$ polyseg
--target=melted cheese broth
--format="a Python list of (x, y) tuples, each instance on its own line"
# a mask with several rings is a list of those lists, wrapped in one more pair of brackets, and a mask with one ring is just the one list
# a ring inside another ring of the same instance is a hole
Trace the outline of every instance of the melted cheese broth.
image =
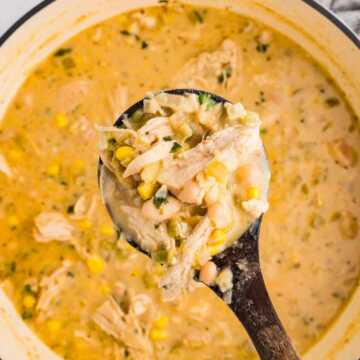
[[(269, 291), (278, 313), (298, 349), (303, 352), (327, 329), (349, 297), (358, 279), (360, 248), (357, 219), (360, 188), (358, 161), (359, 137), (358, 120), (331, 79), (311, 58), (292, 42), (262, 25), (227, 11), (171, 5), (118, 16), (85, 31), (71, 40), (33, 71), (8, 110), (0, 130), (0, 151), (7, 161), (14, 175), (11, 179), (0, 172), (0, 280), (25, 321), (49, 346), (66, 359), (126, 359), (128, 353), (124, 345), (104, 333), (90, 318), (119, 280), (135, 293), (149, 295), (155, 309), (154, 318), (165, 315), (169, 320), (163, 339), (151, 339), (157, 359), (256, 359), (255, 354), (243, 329), (231, 312), (207, 288), (199, 288), (176, 304), (162, 303), (155, 281), (161, 269), (117, 239), (109, 218), (100, 200), (97, 184), (98, 138), (94, 124), (111, 125), (119, 113), (147, 93), (175, 85), (184, 65), (204, 52), (216, 52), (224, 39), (231, 39), (237, 46), (236, 69), (224, 76), (233, 77), (231, 86), (220, 76), (215, 84), (207, 78), (198, 79), (198, 87), (215, 91), (232, 101), (242, 101), (245, 107), (260, 113), (263, 121), (262, 133), (271, 164), (270, 210), (265, 216), (261, 236), (261, 261)], [(87, 264), (71, 244), (58, 242), (38, 243), (33, 234), (35, 216), (48, 211), (62, 213), (74, 227), (76, 240), (89, 253), (104, 260), (105, 266), (100, 272)], [(27, 295), (38, 301), (40, 281), (62, 267), (65, 261), (72, 262), (65, 281), (45, 311), (38, 311)], [(87, 216), (77, 219), (73, 217), (74, 205), (82, 195), (96, 207)]]

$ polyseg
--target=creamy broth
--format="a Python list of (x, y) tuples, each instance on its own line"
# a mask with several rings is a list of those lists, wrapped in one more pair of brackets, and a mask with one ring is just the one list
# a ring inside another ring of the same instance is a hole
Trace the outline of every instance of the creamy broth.
[[(129, 352), (124, 344), (105, 334), (92, 320), (92, 316), (120, 281), (136, 295), (147, 295), (153, 311), (144, 321), (148, 339), (158, 359), (218, 359), (257, 358), (241, 326), (224, 304), (205, 288), (196, 289), (177, 304), (162, 303), (156, 284), (163, 270), (119, 240), (101, 202), (97, 185), (98, 139), (94, 124), (110, 126), (125, 107), (141, 99), (148, 92), (178, 86), (192, 86), (215, 92), (260, 114), (263, 121), (262, 133), (271, 165), (270, 211), (265, 216), (261, 237), (261, 261), (269, 291), (286, 328), (300, 351), (304, 351), (324, 332), (348, 298), (358, 278), (360, 249), (358, 231), (359, 167), (357, 159), (359, 136), (358, 122), (342, 95), (327, 75), (312, 59), (293, 43), (270, 29), (228, 11), (172, 5), (119, 16), (87, 30), (68, 42), (32, 73), (7, 112), (0, 131), (0, 152), (8, 165), (0, 174), (0, 279), (23, 318), (47, 344), (66, 359), (125, 359)], [(73, 242), (38, 242), (34, 233), (35, 221), (42, 212), (55, 214), (71, 228)], [(220, 62), (223, 55), (231, 70), (215, 76), (212, 66), (201, 68), (201, 61)], [(236, 45), (236, 54), (222, 54), (221, 43), (230, 38)]]

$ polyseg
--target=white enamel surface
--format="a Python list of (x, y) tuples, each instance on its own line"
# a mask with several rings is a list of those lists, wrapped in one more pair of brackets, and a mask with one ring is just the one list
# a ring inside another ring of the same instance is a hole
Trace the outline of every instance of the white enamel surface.
[[(130, 1), (108, 0), (58, 0), (27, 21), (0, 49), (0, 124), (7, 107), (28, 74), (38, 63), (44, 59), (58, 46), (72, 36), (92, 25), (120, 12), (133, 8), (155, 4), (155, 0), (134, 0)], [(220, 7), (227, 6), (245, 15), (258, 19), (284, 33), (301, 45), (310, 53), (330, 72), (346, 95), (358, 116), (360, 116), (360, 50), (339, 30), (331, 22), (300, 0), (195, 0), (188, 3), (199, 3), (203, 6), (207, 4)], [(360, 353), (360, 289), (356, 289), (349, 303), (330, 329), (316, 345), (304, 356), (304, 360), (352, 360), (358, 358)], [(48, 360), (55, 360), (59, 358), (43, 345), (31, 332), (22, 321), (0, 287), (0, 359), (5, 360), (41, 359)]]

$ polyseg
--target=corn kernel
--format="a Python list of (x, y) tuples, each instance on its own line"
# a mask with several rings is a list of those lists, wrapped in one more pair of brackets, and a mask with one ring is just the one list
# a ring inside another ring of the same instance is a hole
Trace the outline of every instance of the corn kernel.
[(169, 322), (169, 318), (167, 316), (163, 315), (162, 315), (157, 319), (155, 320), (154, 324), (154, 328), (161, 329), (166, 328)]
[(223, 184), (227, 183), (228, 177), (228, 170), (226, 166), (221, 162), (217, 160), (213, 160), (207, 167), (205, 171), (205, 174), (209, 177), (214, 177), (218, 182)]
[(109, 285), (105, 283), (103, 285), (102, 283), (101, 290), (102, 294), (107, 295), (111, 293), (111, 289)]
[(61, 324), (60, 321), (56, 320), (49, 320), (46, 325), (47, 325), (48, 330), (53, 333), (58, 332), (59, 332), (61, 328)]
[(58, 177), (60, 173), (60, 165), (58, 164), (53, 164), (49, 166), (47, 170), (47, 174), (52, 177)]
[(11, 216), (9, 216), (8, 220), (8, 224), (11, 228), (15, 228), (19, 226), (20, 225), (20, 221), (17, 216), (13, 215)]
[(162, 329), (153, 328), (150, 332), (150, 339), (153, 341), (161, 341), (166, 339), (167, 337), (167, 332)]
[(64, 114), (58, 114), (55, 119), (56, 125), (56, 126), (60, 128), (64, 128), (68, 126), (69, 122), (69, 121), (66, 115)]
[(146, 183), (144, 182), (140, 184), (137, 189), (140, 196), (144, 201), (149, 199), (154, 195), (156, 187), (156, 184), (154, 183)]
[(9, 156), (12, 160), (17, 161), (22, 159), (23, 157), (23, 152), (21, 150), (17, 149), (13, 149), (9, 152)]
[(220, 245), (208, 245), (208, 251), (210, 255), (210, 256), (214, 256), (218, 254), (222, 251), (224, 247)]
[(93, 256), (88, 259), (87, 260), (87, 265), (90, 271), (95, 274), (99, 274), (103, 272), (105, 267), (104, 261), (100, 257), (95, 255), (96, 256)]
[(132, 271), (131, 272), (131, 276), (138, 277), (142, 276), (142, 272), (140, 268), (138, 267), (134, 267)]
[(155, 162), (144, 167), (144, 168), (141, 173), (141, 179), (146, 183), (155, 183), (159, 174), (160, 170), (160, 162)]
[(122, 146), (118, 148), (115, 153), (115, 157), (120, 161), (126, 161), (132, 159), (135, 155), (135, 151), (132, 147), (128, 146)]
[(23, 299), (23, 306), (27, 309), (31, 309), (35, 306), (36, 302), (36, 300), (34, 296), (30, 295), (26, 295)]
[(250, 199), (258, 199), (260, 194), (260, 193), (258, 188), (254, 186), (250, 187), (247, 191), (247, 198)]
[(85, 170), (85, 162), (82, 160), (78, 159), (74, 161), (71, 166), (71, 170), (74, 175), (77, 176), (81, 175)]
[(104, 225), (101, 225), (100, 229), (100, 233), (104, 236), (111, 236), (115, 235), (115, 230), (113, 226), (106, 224), (102, 224)]
[(92, 224), (90, 220), (88, 219), (84, 219), (80, 221), (79, 222), (79, 227), (83, 230), (87, 230), (91, 228), (92, 226)]
[(217, 229), (212, 232), (212, 233), (209, 240), (209, 244), (212, 246), (224, 245), (227, 240), (227, 230), (225, 229)]

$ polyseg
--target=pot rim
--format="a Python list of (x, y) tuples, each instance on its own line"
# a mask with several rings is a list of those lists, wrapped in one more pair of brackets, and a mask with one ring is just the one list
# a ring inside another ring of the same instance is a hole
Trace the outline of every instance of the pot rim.
[[(343, 20), (330, 10), (315, 0), (300, 0), (325, 17), (331, 22), (351, 40), (360, 51), (360, 38)], [(0, 46), (1, 48), (12, 35), (18, 29), (26, 22), (31, 18), (37, 14), (46, 7), (51, 4), (57, 0), (44, 0), (31, 9), (16, 21), (0, 38)]]

